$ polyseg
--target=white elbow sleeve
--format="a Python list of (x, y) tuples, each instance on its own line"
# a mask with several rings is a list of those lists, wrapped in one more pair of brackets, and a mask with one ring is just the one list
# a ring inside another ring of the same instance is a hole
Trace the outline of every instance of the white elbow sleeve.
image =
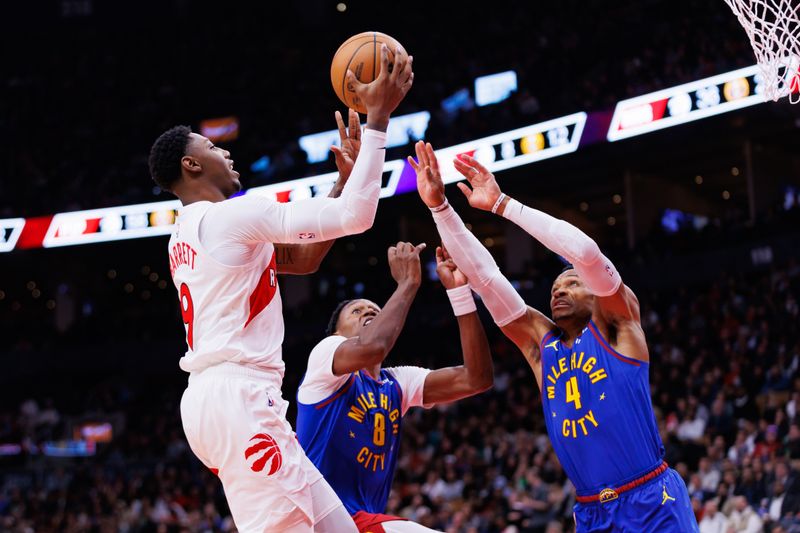
[(361, 233), (369, 229), (374, 223), (380, 192), (382, 175), (386, 152), (385, 147), (386, 133), (365, 129), (362, 136), (362, 145), (350, 177), (341, 195), (344, 204), (341, 213), (341, 226), (346, 234), (354, 234)]
[(503, 327), (524, 315), (527, 309), (527, 305), (505, 276), (495, 266), (495, 270), (488, 280), (486, 284), (480, 287), (471, 285), (474, 291), (480, 295), (486, 307), (495, 322), (499, 327)]

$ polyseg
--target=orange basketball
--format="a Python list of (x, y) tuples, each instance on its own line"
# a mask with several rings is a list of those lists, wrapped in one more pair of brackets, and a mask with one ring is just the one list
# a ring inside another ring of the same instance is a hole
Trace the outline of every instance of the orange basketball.
[(358, 80), (364, 83), (372, 82), (379, 74), (381, 69), (381, 44), (385, 43), (389, 49), (389, 64), (390, 72), (394, 62), (395, 49), (399, 46), (402, 54), (407, 57), (407, 53), (400, 43), (388, 35), (378, 32), (370, 31), (355, 35), (346, 40), (338, 49), (335, 54), (331, 65), (331, 80), (334, 90), (339, 98), (344, 104), (360, 113), (364, 114), (368, 112), (351, 87), (347, 87), (346, 78), (346, 73), (348, 69), (352, 70)]

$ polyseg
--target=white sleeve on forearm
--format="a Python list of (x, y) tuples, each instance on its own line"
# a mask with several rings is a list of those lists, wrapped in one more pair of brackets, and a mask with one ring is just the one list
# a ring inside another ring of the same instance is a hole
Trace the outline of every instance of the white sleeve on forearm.
[(473, 290), (480, 295), (496, 324), (502, 327), (522, 316), (527, 311), (527, 306), (508, 280), (500, 271), (491, 254), (466, 227), (454, 209), (448, 205), (445, 209), (432, 213), (444, 245), (458, 267), (468, 279)]
[(549, 249), (567, 259), (574, 267), (580, 277), (592, 293), (598, 296), (608, 296), (614, 294), (621, 285), (621, 277), (610, 260), (603, 255), (595, 241), (573, 225), (511, 199), (506, 205), (503, 216), (519, 226)]
[(350, 177), (339, 198), (314, 198), (286, 203), (279, 203), (269, 198), (247, 195), (218, 203), (211, 208), (204, 218), (201, 229), (204, 241), (208, 239), (214, 241), (221, 239), (242, 243), (268, 242), (275, 243), (307, 243), (324, 241), (364, 232), (372, 226), (378, 205), (385, 153), (385, 133), (366, 129), (362, 137), (362, 145)]

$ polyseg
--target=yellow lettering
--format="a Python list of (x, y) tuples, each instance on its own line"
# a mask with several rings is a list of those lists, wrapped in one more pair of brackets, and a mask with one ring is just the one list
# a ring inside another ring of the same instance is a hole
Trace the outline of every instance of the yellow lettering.
[(593, 384), (599, 381), (608, 377), (606, 373), (605, 369), (601, 368), (591, 374), (590, 375), (591, 383)]
[(570, 369), (575, 369), (579, 367), (577, 366), (576, 365), (576, 352), (573, 352), (571, 356), (570, 363)]
[(387, 410), (388, 410), (388, 396), (385, 394), (381, 393), (380, 396), (380, 404), (382, 409)]
[(362, 447), (357, 456), (357, 460), (359, 463), (363, 463), (366, 459), (368, 462), (368, 458), (370, 454), (369, 450), (365, 447)]
[(596, 362), (596, 358), (592, 357), (589, 357), (586, 362), (583, 366), (582, 370), (589, 375), (592, 371)]
[(554, 377), (550, 375), (547, 376), (547, 377), (550, 382), (554, 384), (556, 384), (556, 379), (554, 379)]
[(566, 362), (566, 358), (562, 358), (558, 361), (560, 373), (561, 375), (567, 371)]
[(585, 417), (587, 419), (596, 427), (598, 426), (598, 424), (591, 410), (590, 410)]
[(367, 393), (369, 400), (369, 404), (368, 404), (370, 408), (376, 408), (377, 406), (375, 402), (375, 400), (374, 395), (372, 391), (368, 391)]
[(581, 352), (579, 359), (577, 363), (577, 368), (579, 368), (581, 367), (583, 363), (583, 359), (585, 354), (585, 352)]
[(351, 406), (350, 410), (347, 416), (353, 419), (360, 423), (363, 423), (364, 419), (365, 412), (359, 409), (355, 406)]
[(554, 399), (555, 397), (555, 387), (553, 386), (547, 386), (547, 395), (548, 399)]
[(357, 401), (361, 407), (363, 411), (367, 412), (366, 411), (369, 409), (369, 406), (365, 399), (363, 394), (362, 394), (357, 397)]
[(574, 421), (571, 421), (572, 435), (573, 438), (577, 438), (576, 429), (576, 425)]
[(551, 365), (551, 370), (552, 374), (557, 380), (560, 375), (560, 374), (553, 365), (552, 367)]
[(398, 409), (394, 409), (389, 413), (389, 417), (392, 422), (396, 422), (400, 415)]
[(585, 426), (584, 419), (587, 417), (582, 417), (582, 418), (577, 421), (577, 422), (581, 427), (584, 435), (588, 435), (588, 433)]
[(383, 453), (379, 455), (381, 462), (381, 470), (383, 471), (385, 468), (385, 453)]
[(563, 422), (562, 429), (562, 433), (565, 437), (569, 436), (569, 432), (568, 428), (569, 424), (569, 420), (565, 419)]

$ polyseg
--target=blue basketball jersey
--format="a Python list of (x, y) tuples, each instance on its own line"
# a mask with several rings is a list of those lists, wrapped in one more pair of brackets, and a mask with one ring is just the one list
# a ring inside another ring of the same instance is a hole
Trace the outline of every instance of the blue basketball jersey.
[(389, 371), (381, 370), (379, 382), (364, 372), (353, 372), (342, 387), (326, 399), (315, 404), (304, 404), (298, 401), (297, 436), (307, 455), (337, 494), (350, 514), (358, 512), (381, 513), (385, 510), (395, 469), (400, 441), (402, 398), (402, 389)]
[(571, 348), (560, 341), (560, 334), (555, 331), (548, 333), (541, 341), (542, 378), (543, 382), (542, 400), (547, 430), (554, 449), (565, 471), (581, 496), (597, 494), (605, 488), (617, 487), (643, 476), (660, 465), (664, 454), (664, 449), (657, 427), (651, 403), (647, 363), (624, 356), (615, 351), (602, 336), (591, 320)]

